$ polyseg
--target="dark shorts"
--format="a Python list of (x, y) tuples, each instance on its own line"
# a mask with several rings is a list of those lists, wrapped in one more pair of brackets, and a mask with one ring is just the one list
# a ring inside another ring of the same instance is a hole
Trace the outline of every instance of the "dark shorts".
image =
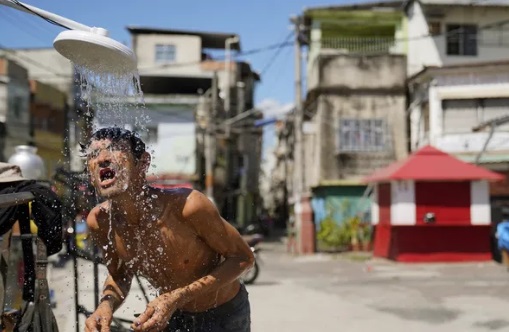
[(166, 332), (173, 332), (251, 332), (250, 305), (247, 290), (242, 283), (238, 294), (232, 300), (217, 307), (200, 313), (191, 313), (180, 311), (175, 312), (170, 321)]

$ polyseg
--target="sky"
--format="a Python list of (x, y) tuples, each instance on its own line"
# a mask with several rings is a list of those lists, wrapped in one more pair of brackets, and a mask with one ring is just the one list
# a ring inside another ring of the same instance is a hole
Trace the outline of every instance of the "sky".
[[(85, 1), (67, 0), (26, 0), (25, 3), (76, 21), (89, 26), (98, 26), (109, 30), (111, 37), (130, 46), (130, 37), (125, 26), (132, 25), (163, 28), (233, 33), (239, 34), (241, 39), (241, 47), (245, 51), (283, 42), (293, 29), (289, 20), (292, 15), (301, 14), (306, 7), (338, 4), (352, 2), (352, 0), (337, 1), (329, 0), (265, 0), (245, 1), (233, 0), (211, 1), (188, 0), (184, 1), (166, 0), (89, 0)], [(266, 69), (256, 92), (256, 103), (271, 100), (282, 104), (293, 102), (294, 96), (294, 57), (293, 46), (283, 49), (274, 60), (275, 50), (243, 57), (258, 73)], [(37, 17), (0, 5), (0, 46), (9, 48), (28, 47), (51, 47), (53, 40), (62, 29), (48, 23)]]
[[(352, 0), (254, 0), (250, 1), (242, 0), (203, 1), (193, 0), (180, 1), (170, 0), (90, 0), (85, 1), (67, 0), (26, 0), (25, 3), (45, 10), (89, 26), (95, 26), (107, 29), (111, 37), (130, 46), (130, 37), (125, 26), (143, 26), (148, 27), (230, 33), (235, 33), (240, 36), (242, 50), (246, 51), (265, 47), (271, 45), (293, 40), (293, 38), (287, 39), (293, 28), (290, 22), (290, 16), (302, 14), (305, 8), (328, 5), (336, 5), (356, 2)], [(294, 102), (294, 47), (290, 46), (284, 48), (276, 55), (277, 50), (272, 50), (240, 58), (250, 63), (253, 69), (262, 74), (261, 81), (258, 85), (255, 94), (256, 105), (265, 109), (266, 116), (277, 115), (288, 109), (288, 105)], [(19, 48), (51, 47), (53, 40), (62, 29), (47, 22), (38, 17), (0, 5), (0, 47)], [(265, 147), (273, 142), (273, 135), (265, 135), (264, 143)], [(269, 125), (267, 132), (273, 130)]]

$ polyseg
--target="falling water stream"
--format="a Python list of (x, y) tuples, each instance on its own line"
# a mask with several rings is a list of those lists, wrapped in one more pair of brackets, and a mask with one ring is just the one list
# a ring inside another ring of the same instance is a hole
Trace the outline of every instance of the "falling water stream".
[[(92, 132), (105, 127), (119, 127), (134, 131), (148, 144), (144, 137), (148, 132), (150, 118), (147, 114), (138, 72), (121, 74), (97, 73), (83, 67), (75, 66), (79, 78), (76, 83), (79, 84), (80, 99), (85, 103), (87, 112), (86, 116), (95, 119), (89, 128)], [(118, 263), (133, 267), (140, 259), (146, 261), (146, 257), (139, 257), (140, 253), (147, 254), (143, 247), (143, 239), (146, 235), (144, 230), (136, 233), (137, 253), (130, 261)], [(113, 213), (110, 202), (108, 210), (109, 216), (109, 230), (107, 236), (108, 244), (102, 248), (105, 255), (105, 264), (111, 262), (111, 258), (107, 257), (108, 246), (112, 246), (114, 241), (113, 222)], [(149, 197), (149, 203), (144, 212), (151, 215), (153, 211), (151, 200), (158, 197)], [(147, 198), (143, 197), (132, 197), (136, 201)], [(100, 203), (100, 197), (96, 197), (96, 203)], [(117, 173), (125, 170), (116, 169)], [(126, 181), (127, 186), (130, 181)], [(152, 291), (156, 291), (152, 286)]]
[(88, 112), (94, 112), (94, 125), (93, 130), (99, 129), (99, 127), (114, 126), (123, 127), (127, 129), (133, 129), (143, 136), (147, 131), (147, 125), (150, 119), (147, 115), (139, 76), (137, 72), (121, 74), (103, 73), (99, 73), (91, 71), (89, 69), (77, 66), (76, 69), (79, 74), (79, 83), (81, 99), (86, 103)]

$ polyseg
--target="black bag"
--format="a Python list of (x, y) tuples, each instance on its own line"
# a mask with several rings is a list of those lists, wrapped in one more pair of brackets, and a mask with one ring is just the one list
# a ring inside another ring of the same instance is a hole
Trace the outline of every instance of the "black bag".
[[(59, 252), (62, 248), (63, 241), (62, 224), (62, 204), (57, 195), (48, 187), (42, 184), (32, 180), (7, 183), (0, 184), (0, 194), (8, 194), (24, 192), (31, 192), (35, 197), (32, 203), (32, 213), (34, 221), (38, 228), (38, 235), (44, 242), (47, 248), (47, 255), (50, 256)], [(15, 205), (4, 208), (0, 208), (0, 235), (11, 229), (15, 221), (19, 219), (18, 215), (21, 207), (20, 205)]]

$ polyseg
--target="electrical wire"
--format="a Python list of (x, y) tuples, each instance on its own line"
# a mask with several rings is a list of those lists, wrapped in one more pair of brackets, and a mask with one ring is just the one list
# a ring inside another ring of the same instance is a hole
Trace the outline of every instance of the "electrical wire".
[(50, 23), (55, 25), (66, 29), (71, 30), (71, 28), (47, 18), (32, 10), (28, 7), (23, 4), (17, 0), (9, 0), (13, 3), (17, 5), (35, 15), (45, 20)]
[[(232, 58), (238, 58), (244, 56), (256, 54), (276, 49), (285, 48), (294, 44), (291, 42), (284, 42), (282, 43), (278, 43), (269, 45), (264, 47), (256, 48), (246, 51), (237, 52), (236, 54), (232, 55)], [(148, 67), (144, 67), (139, 69), (146, 70), (174, 67), (182, 67), (187, 66), (198, 65), (204, 63), (205, 61), (200, 60), (200, 61), (183, 62), (169, 63)], [(217, 57), (212, 60), (215, 61), (220, 60), (224, 60), (227, 58), (223, 55)]]
[(35, 33), (36, 30), (32, 30), (28, 28), (27, 27), (27, 26), (23, 24), (17, 25), (21, 22), (18, 21), (14, 18), (8, 15), (3, 11), (0, 10), (0, 15), (3, 19), (4, 21), (9, 23), (19, 30), (24, 32), (32, 37), (37, 40), (42, 40), (41, 36)]
[(293, 36), (294, 32), (292, 30), (285, 38), (278, 48), (276, 50), (274, 54), (268, 62), (261, 71), (259, 76), (263, 76), (275, 61), (285, 47), (285, 46), (289, 41), (292, 36)]
[(52, 68), (33, 59), (29, 57), (27, 57), (21, 54), (15, 50), (9, 48), (1, 44), (0, 45), (0, 50), (2, 50), (8, 54), (13, 54), (20, 59), (38, 67), (38, 68), (43, 69), (54, 74), (59, 77), (64, 77), (68, 78), (70, 76), (60, 73), (59, 73)]
[[(279, 81), (286, 73), (288, 69), (287, 63), (284, 64), (286, 65), (282, 65), (278, 66), (278, 70), (276, 74), (274, 75), (275, 79), (273, 79), (268, 82), (270, 86), (266, 87), (267, 91), (272, 91), (272, 87), (277, 85)], [(290, 55), (289, 54), (291, 50), (291, 48), (287, 48), (287, 52), (283, 54), (283, 59)]]
[(17, 25), (33, 27), (33, 31), (37, 31), (38, 33), (45, 32), (54, 36), (55, 32), (58, 27), (48, 26), (47, 22), (40, 20), (35, 20), (27, 16), (25, 12), (20, 12), (22, 11), (12, 9), (11, 11), (7, 10), (11, 7), (6, 7), (5, 14), (11, 17), (15, 20)]

